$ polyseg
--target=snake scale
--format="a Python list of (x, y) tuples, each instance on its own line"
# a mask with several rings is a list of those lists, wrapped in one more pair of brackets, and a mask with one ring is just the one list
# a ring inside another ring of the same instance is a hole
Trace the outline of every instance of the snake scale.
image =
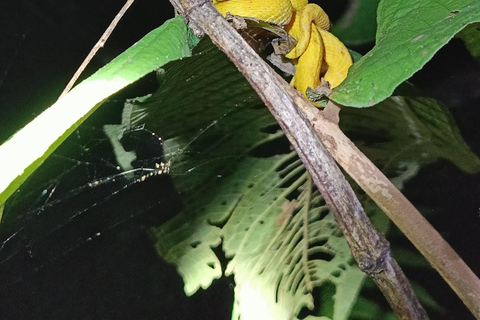
[(331, 24), (327, 14), (318, 5), (309, 3), (308, 0), (213, 0), (215, 7), (224, 17), (227, 13), (237, 16), (251, 18), (282, 26), (288, 34), (298, 42), (286, 56), (294, 62), (296, 69), (291, 85), (305, 94), (308, 87), (315, 88), (321, 84), (321, 78), (328, 82), (331, 88), (338, 86), (347, 76), (348, 70), (352, 63), (352, 59), (347, 49), (341, 41), (329, 32)]

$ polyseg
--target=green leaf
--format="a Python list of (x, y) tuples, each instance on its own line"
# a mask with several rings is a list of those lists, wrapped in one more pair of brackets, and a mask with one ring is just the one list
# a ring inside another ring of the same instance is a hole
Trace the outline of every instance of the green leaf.
[(360, 296), (352, 311), (351, 318), (352, 319), (376, 320), (384, 320), (386, 317), (385, 313), (378, 304), (368, 299)]
[[(150, 130), (161, 136), (164, 141), (165, 154), (171, 159), (173, 172), (188, 172), (192, 173), (181, 177), (175, 177), (177, 186), (181, 192), (186, 193), (190, 191), (201, 192), (202, 185), (213, 176), (221, 175), (227, 160), (241, 156), (261, 140), (268, 136), (260, 131), (262, 127), (276, 124), (265, 109), (257, 110), (262, 101), (244, 78), (227, 58), (213, 46), (210, 40), (206, 38), (194, 49), (192, 57), (170, 63), (164, 69), (158, 71), (161, 87), (144, 103), (138, 103), (131, 116), (134, 120), (134, 125), (144, 125)], [(219, 136), (230, 145), (216, 144), (204, 149), (206, 144), (214, 142)], [(253, 127), (249, 129), (244, 128), (247, 124)], [(241, 136), (235, 130), (242, 131)], [(218, 145), (225, 149), (217, 149)]]
[(107, 65), (88, 78), (17, 133), (0, 147), (0, 207), (10, 196), (77, 127), (101, 105), (102, 101), (114, 93), (168, 62), (177, 59), (190, 55), (191, 49), (198, 41), (180, 16), (168, 21), (150, 33)]
[(380, 0), (355, 0), (349, 2), (348, 8), (339, 20), (335, 22), (332, 29), (332, 33), (336, 35), (346, 46), (357, 46), (372, 43), (375, 39), (376, 27), (377, 29), (376, 16), (377, 8)]
[[(262, 309), (268, 314), (261, 319), (280, 319), (309, 314), (309, 319), (347, 319), (364, 276), (352, 264), (351, 256), (339, 230), (298, 159), (282, 146), (283, 135), (258, 98), (232, 64), (206, 40), (199, 44), (190, 58), (170, 63), (159, 74), (161, 88), (148, 99), (134, 107), (130, 116), (136, 124), (142, 124), (164, 138), (167, 157), (171, 162), (172, 179), (185, 200), (185, 207), (179, 215), (152, 232), (158, 252), (166, 260), (176, 265), (185, 282), (185, 292), (190, 295), (222, 275), (221, 261), (213, 250), (223, 242), (222, 248), (230, 261), (226, 272), (235, 275), (236, 291), (234, 318), (248, 319), (252, 307), (257, 316)], [(464, 154), (459, 157), (473, 161), (473, 165), (460, 162), (467, 170), (475, 169), (476, 158), (464, 143), (445, 109), (433, 100), (395, 97), (370, 110), (344, 109), (341, 115), (342, 128), (356, 137), (363, 149), (396, 179), (402, 183), (415, 175), (420, 166), (452, 153)], [(366, 208), (382, 231), (388, 230), (389, 221), (371, 206)], [(322, 301), (329, 301), (327, 308), (318, 307)], [(251, 307), (251, 303), (259, 301), (263, 304)], [(188, 88), (188, 94), (175, 88)], [(374, 143), (363, 141), (370, 137)]]
[(340, 86), (335, 89), (331, 97), (336, 102), (346, 106), (361, 107), (371, 106), (389, 97), (397, 86), (410, 77), (427, 63), (439, 49), (468, 24), (480, 21), (480, 2), (472, 0), (419, 1), (415, 0), (382, 0), (378, 8), (378, 27), (375, 47), (350, 68), (348, 77)]
[[(189, 296), (201, 288), (207, 288), (213, 280), (222, 275), (221, 262), (212, 249), (222, 244), (226, 255), (233, 258), (226, 271), (234, 274), (237, 287), (234, 319), (242, 313), (242, 319), (248, 319), (249, 289), (262, 293), (264, 303), (256, 306), (273, 308), (277, 319), (293, 316), (305, 307), (319, 306), (321, 297), (331, 299), (330, 308), (315, 310), (317, 320), (321, 312), (335, 319), (346, 319), (361, 286), (364, 276), (352, 262), (352, 258), (347, 245), (318, 192), (312, 188), (312, 183), (296, 155), (290, 151), (286, 139), (273, 118), (243, 77), (226, 57), (206, 39), (195, 48), (192, 57), (168, 64), (159, 75), (161, 88), (143, 103), (138, 103), (130, 115), (136, 124), (141, 123), (164, 139), (167, 158), (171, 161), (172, 178), (185, 201), (185, 207), (179, 215), (152, 231), (157, 250), (163, 258), (176, 265), (185, 282), (185, 291)], [(296, 202), (301, 210), (284, 207)], [(265, 276), (276, 278), (276, 282), (265, 281)], [(295, 268), (291, 276), (286, 276), (287, 269)], [(277, 286), (281, 301), (276, 303)], [(175, 88), (188, 88), (188, 95), (183, 91)], [(302, 261), (297, 263), (296, 256), (302, 256)], [(322, 296), (316, 290), (326, 292)], [(294, 199), (287, 199), (290, 193)], [(262, 268), (262, 274), (255, 273)], [(290, 242), (284, 241), (288, 235)]]
[(410, 98), (398, 96), (394, 96), (369, 109), (359, 109), (351, 108), (343, 109), (341, 115), (341, 128), (370, 159), (401, 189), (403, 184), (410, 178), (416, 175), (420, 167), (434, 162), (441, 158), (448, 160), (467, 173), (475, 173), (480, 171), (480, 160), (470, 149), (461, 136), (460, 132), (448, 110), (436, 100), (427, 98)]
[(221, 276), (220, 262), (211, 249), (219, 245), (221, 230), (216, 225), (226, 221), (240, 194), (238, 190), (229, 192), (224, 183), (225, 179), (234, 172), (239, 162), (245, 159), (245, 155), (260, 142), (273, 137), (264, 130), (276, 122), (262, 105), (260, 100), (251, 87), (230, 61), (206, 38), (194, 49), (192, 57), (171, 63), (159, 72), (160, 89), (143, 103), (138, 103), (132, 112), (133, 125), (144, 124), (150, 130), (161, 136), (164, 141), (165, 155), (171, 163), (170, 169), (176, 186), (186, 202), (186, 208), (180, 215), (155, 231), (158, 251), (166, 260), (176, 264), (185, 282), (185, 292), (190, 295), (197, 291), (200, 287), (207, 288), (212, 280)]
[(472, 23), (462, 30), (458, 35), (464, 42), (471, 55), (475, 58), (480, 62), (480, 23)]
[[(349, 248), (336, 222), (303, 166), (295, 155), (287, 155), (277, 159), (273, 158), (262, 160), (268, 162), (251, 175), (254, 179), (245, 180), (249, 185), (222, 231), (224, 241), (223, 248), (227, 256), (232, 258), (227, 268), (226, 274), (235, 274), (236, 290), (235, 310), (232, 319), (298, 319), (302, 311), (313, 319), (347, 319), (365, 276), (353, 262)], [(238, 173), (240, 178), (244, 176), (244, 171), (240, 169)], [(292, 196), (296, 197), (291, 201), (287, 200)]]
[[(287, 319), (307, 316), (311, 319), (347, 319), (364, 277), (354, 264), (346, 243), (332, 217), (297, 157), (290, 152), (282, 132), (243, 77), (228, 59), (205, 38), (194, 50), (192, 57), (170, 63), (157, 72), (161, 88), (151, 96), (126, 105), (121, 132), (142, 125), (162, 137), (173, 180), (184, 201), (184, 210), (177, 216), (151, 232), (157, 250), (164, 259), (176, 265), (185, 282), (185, 291), (189, 296), (201, 288), (207, 288), (213, 280), (222, 276), (221, 260), (213, 250), (221, 245), (230, 260), (226, 272), (235, 276), (236, 294), (233, 318), (256, 318), (263, 309), (262, 319)], [(415, 174), (420, 166), (452, 153), (464, 154), (460, 158), (478, 161), (469, 151), (444, 108), (430, 99), (395, 97), (370, 110), (344, 109), (341, 115), (343, 129), (353, 135), (361, 133), (356, 139), (364, 150), (395, 178), (402, 183)], [(382, 231), (388, 230), (389, 221), (370, 205), (368, 211)], [(371, 144), (361, 138), (374, 138)], [(468, 170), (476, 167), (464, 164), (460, 162)]]

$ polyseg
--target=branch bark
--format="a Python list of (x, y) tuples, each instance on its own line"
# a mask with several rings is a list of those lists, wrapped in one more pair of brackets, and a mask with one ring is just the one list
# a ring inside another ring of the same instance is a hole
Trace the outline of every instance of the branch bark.
[[(258, 56), (214, 8), (210, 0), (171, 0), (176, 10), (180, 12), (198, 35), (206, 33), (213, 41), (235, 64), (244, 75), (268, 107), (297, 151), (340, 226), (360, 268), (372, 277), (383, 292), (399, 319), (428, 319), (426, 313), (417, 300), (408, 281), (392, 256), (388, 243), (384, 237), (374, 229), (349, 184), (317, 135), (304, 110), (312, 108), (311, 104), (279, 76)], [(332, 141), (327, 139), (326, 142), (332, 145)], [(337, 125), (335, 130), (341, 132)], [(318, 112), (315, 116), (322, 116)]]
[(380, 170), (366, 157), (340, 129), (337, 125), (326, 120), (319, 111), (311, 108), (304, 108), (305, 115), (316, 129), (316, 132), (331, 154), (340, 165), (377, 204), (407, 237), (445, 280), (456, 293), (476, 318), (480, 320), (480, 280), (442, 237)]

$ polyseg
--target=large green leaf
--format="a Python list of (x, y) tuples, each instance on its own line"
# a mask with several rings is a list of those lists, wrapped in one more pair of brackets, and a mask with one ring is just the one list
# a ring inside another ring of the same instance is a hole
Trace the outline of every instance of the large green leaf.
[(473, 23), (468, 26), (461, 31), (458, 35), (464, 42), (471, 55), (479, 61), (480, 61), (480, 23)]
[(332, 31), (346, 46), (357, 46), (372, 43), (375, 39), (376, 27), (377, 29), (376, 17), (377, 7), (380, 1), (381, 0), (355, 0), (349, 2), (349, 5), (346, 11), (339, 20), (334, 23)]
[[(242, 192), (242, 197), (222, 231), (224, 241), (223, 248), (227, 256), (232, 258), (226, 272), (235, 275), (236, 287), (236, 298), (233, 319), (298, 319), (302, 313), (312, 319), (347, 319), (365, 275), (354, 264), (349, 248), (339, 228), (324, 201), (295, 154), (262, 160), (266, 162), (264, 166), (255, 166), (257, 170), (250, 175), (255, 179), (245, 179), (248, 189)], [(243, 167), (238, 170), (238, 178), (243, 179)], [(251, 168), (254, 164), (248, 164), (247, 168)]]
[(421, 167), (442, 158), (450, 161), (465, 172), (474, 173), (480, 171), (480, 160), (470, 149), (463, 139), (451, 115), (443, 105), (434, 99), (417, 97), (413, 98), (394, 96), (369, 109), (357, 109), (351, 108), (343, 109), (341, 115), (341, 128), (371, 160), (401, 188), (404, 182), (415, 175)]
[[(227, 256), (233, 256), (228, 272), (234, 274), (236, 283), (236, 317), (242, 315), (242, 319), (249, 319), (248, 299), (244, 294), (250, 289), (264, 292), (264, 303), (256, 306), (274, 308), (276, 314), (282, 314), (281, 310), (289, 310), (278, 319), (297, 313), (304, 307), (318, 306), (322, 297), (336, 300), (331, 309), (315, 310), (339, 319), (346, 319), (359, 291), (364, 275), (354, 265), (347, 245), (318, 192), (312, 187), (310, 179), (295, 154), (291, 153), (286, 139), (271, 115), (232, 63), (206, 39), (197, 46), (192, 57), (171, 63), (159, 72), (161, 88), (145, 101), (137, 104), (129, 115), (133, 126), (140, 123), (164, 138), (166, 153), (174, 182), (185, 200), (185, 208), (179, 215), (152, 232), (158, 251), (162, 257), (176, 265), (185, 282), (185, 292), (190, 295), (200, 288), (207, 288), (213, 280), (222, 275), (221, 262), (212, 249), (222, 244)], [(281, 302), (275, 302), (278, 282), (264, 283), (264, 274), (280, 280), (290, 267), (297, 270), (295, 279), (285, 276), (280, 287)], [(263, 269), (263, 275), (250, 273), (252, 263)], [(246, 235), (241, 226), (249, 227), (258, 215), (262, 216)], [(288, 203), (297, 203), (300, 211), (285, 209)], [(277, 248), (273, 263), (268, 253), (272, 246)], [(288, 283), (296, 283), (303, 276), (302, 286), (288, 288)], [(256, 248), (244, 257), (244, 247)], [(315, 288), (323, 289), (325, 295), (319, 295)], [(298, 256), (302, 256), (302, 264), (295, 263)], [(188, 88), (188, 94), (177, 88)], [(286, 236), (292, 237), (292, 241), (284, 241)]]
[(81, 123), (100, 106), (102, 101), (114, 93), (168, 62), (182, 57), (189, 56), (192, 48), (198, 41), (180, 16), (168, 21), (150, 33), (107, 65), (88, 78), (13, 136), (0, 147), (0, 207), (10, 196)]
[[(261, 141), (267, 139), (270, 135), (261, 129), (276, 124), (266, 109), (258, 107), (260, 99), (229, 60), (213, 46), (209, 39), (205, 39), (196, 48), (191, 58), (171, 63), (159, 72), (161, 88), (143, 103), (138, 103), (130, 116), (134, 124), (144, 124), (164, 139), (165, 153), (171, 164), (170, 169), (177, 188), (183, 196), (188, 206), (181, 215), (157, 230), (157, 248), (166, 259), (176, 264), (185, 281), (185, 291), (191, 295), (200, 287), (207, 288), (212, 280), (221, 276), (221, 271), (218, 259), (210, 248), (220, 244), (220, 228), (215, 226), (215, 221), (225, 221), (231, 210), (230, 206), (236, 203), (239, 193), (223, 193), (225, 186), (220, 186), (227, 176), (234, 172), (236, 167), (248, 151)], [(215, 194), (220, 196), (213, 200)], [(186, 260), (190, 263), (181, 263)]]
[(391, 95), (397, 86), (410, 77), (427, 63), (439, 49), (443, 46), (457, 33), (470, 23), (480, 21), (480, 2), (472, 0), (421, 1), (416, 0), (382, 0), (378, 8), (378, 27), (375, 47), (350, 68), (348, 77), (334, 92), (331, 97), (335, 101), (343, 105), (357, 107), (364, 107), (373, 105), (385, 99)]
[[(250, 319), (250, 310), (267, 312), (262, 317), (279, 319), (309, 315), (310, 319), (346, 319), (358, 293), (363, 277), (357, 268), (352, 266), (353, 261), (340, 232), (297, 157), (289, 152), (282, 134), (271, 117), (243, 78), (228, 60), (206, 40), (197, 46), (192, 57), (169, 64), (159, 74), (161, 88), (148, 99), (134, 106), (130, 116), (134, 124), (143, 124), (164, 138), (173, 180), (185, 200), (184, 210), (176, 217), (152, 232), (159, 255), (176, 265), (185, 282), (185, 292), (190, 295), (222, 275), (221, 261), (213, 249), (223, 244), (222, 249), (230, 260), (226, 273), (235, 275), (236, 291), (234, 319)], [(462, 140), (447, 111), (432, 100), (395, 97), (370, 110), (347, 109), (341, 112), (342, 127), (360, 142), (360, 146), (366, 151), (401, 184), (413, 176), (420, 166), (455, 152), (464, 155), (454, 159), (470, 172), (478, 167), (478, 161)], [(382, 231), (388, 230), (389, 223), (380, 210), (364, 199), (370, 216)], [(431, 109), (437, 110), (431, 119), (422, 112)], [(174, 88), (188, 88), (188, 95), (184, 93)], [(363, 142), (370, 135), (374, 145)], [(383, 137), (379, 143), (374, 143), (377, 136)], [(263, 302), (253, 307), (252, 302)]]

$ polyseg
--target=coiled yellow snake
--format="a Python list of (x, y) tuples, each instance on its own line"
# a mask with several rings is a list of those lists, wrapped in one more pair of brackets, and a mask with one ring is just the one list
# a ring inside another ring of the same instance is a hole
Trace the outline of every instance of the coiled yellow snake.
[(236, 16), (252, 18), (282, 26), (290, 36), (297, 40), (297, 45), (285, 56), (294, 62), (296, 69), (291, 85), (305, 94), (308, 87), (315, 88), (321, 84), (321, 76), (329, 83), (331, 88), (338, 86), (346, 77), (353, 60), (344, 44), (328, 31), (331, 25), (327, 15), (317, 4), (309, 4), (307, 0), (213, 0), (215, 7), (224, 16), (228, 13)]

